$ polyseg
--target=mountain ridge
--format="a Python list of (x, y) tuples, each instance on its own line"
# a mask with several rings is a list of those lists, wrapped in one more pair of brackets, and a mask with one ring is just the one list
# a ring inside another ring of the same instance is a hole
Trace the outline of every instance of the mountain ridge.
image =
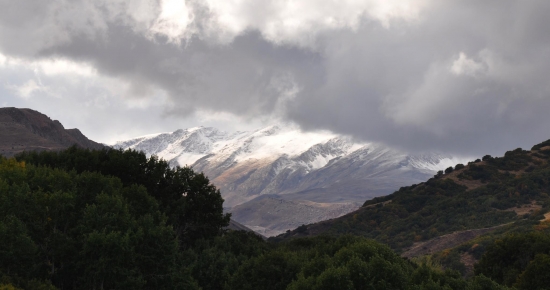
[[(289, 224), (298, 225), (312, 220), (297, 209), (303, 206), (302, 200), (318, 204), (323, 213), (319, 212), (318, 220), (328, 216), (332, 217), (334, 212), (327, 212), (329, 208), (319, 205), (325, 203), (344, 203), (351, 205), (378, 196), (390, 193), (401, 186), (424, 181), (430, 177), (438, 170), (443, 169), (459, 159), (438, 154), (425, 154), (411, 155), (371, 142), (354, 142), (348, 137), (322, 131), (312, 132), (304, 132), (293, 126), (277, 124), (251, 131), (226, 132), (210, 127), (197, 127), (177, 130), (172, 132), (147, 135), (115, 143), (114, 148), (131, 149), (145, 152), (148, 156), (155, 155), (166, 160), (173, 166), (189, 166), (200, 172), (204, 172), (221, 191), (225, 201), (224, 207), (234, 208), (248, 202), (259, 202), (255, 199), (267, 194), (286, 201), (292, 201), (297, 210), (294, 214), (297, 218)], [(252, 228), (265, 227), (265, 223), (260, 224), (259, 219), (251, 224), (249, 220), (236, 220)], [(278, 233), (285, 231), (277, 220), (267, 229), (267, 233), (277, 229)], [(350, 210), (357, 209), (356, 205), (344, 208)], [(338, 214), (346, 214), (338, 209)]]
[(0, 140), (0, 154), (6, 157), (10, 157), (23, 151), (62, 150), (74, 145), (84, 148), (93, 149), (100, 149), (105, 146), (89, 139), (85, 136), (77, 129), (65, 129), (61, 123), (56, 120), (52, 120), (47, 116), (37, 111), (29, 109), (22, 109), (10, 107), (0, 108), (0, 134), (2, 137)]

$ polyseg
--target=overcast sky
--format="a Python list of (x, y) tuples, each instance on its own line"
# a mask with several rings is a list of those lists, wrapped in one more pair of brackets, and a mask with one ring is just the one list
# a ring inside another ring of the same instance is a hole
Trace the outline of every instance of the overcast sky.
[(322, 129), (353, 136), (360, 140), (380, 142), (411, 151), (437, 151), (456, 154), (501, 155), (508, 149), (527, 148), (550, 137), (550, 1), (472, 0), (384, 0), (320, 0), (278, 1), (256, 0), (48, 0), (0, 0), (0, 105), (32, 108), (62, 122), (66, 128), (77, 127), (90, 138), (103, 143), (141, 135), (203, 125), (229, 130), (247, 130), (278, 121), (295, 122), (306, 130)]

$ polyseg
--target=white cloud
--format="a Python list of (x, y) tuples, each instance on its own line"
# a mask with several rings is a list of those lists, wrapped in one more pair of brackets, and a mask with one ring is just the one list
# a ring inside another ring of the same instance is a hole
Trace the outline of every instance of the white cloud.
[[(273, 1), (263, 0), (217, 0), (195, 1), (161, 0), (160, 13), (150, 28), (150, 32), (164, 35), (173, 41), (180, 39), (187, 39), (194, 34), (202, 38), (212, 38), (225, 44), (230, 43), (235, 37), (251, 30), (257, 30), (267, 39), (279, 44), (291, 44), (303, 46), (313, 46), (318, 35), (324, 32), (339, 29), (356, 29), (362, 18), (366, 17), (381, 23), (384, 27), (389, 28), (393, 20), (416, 21), (421, 11), (427, 4), (429, 0), (390, 0), (382, 1), (374, 0), (360, 1), (354, 0), (296, 1), (277, 0)], [(196, 16), (206, 11), (206, 15)]]
[(30, 66), (35, 66), (39, 67), (42, 72), (46, 75), (58, 75), (63, 74), (84, 76), (88, 77), (97, 75), (97, 72), (95, 68), (89, 65), (68, 60), (64, 59), (49, 59), (45, 60), (37, 61), (31, 63)]
[(31, 79), (20, 85), (7, 85), (7, 89), (8, 88), (16, 92), (18, 96), (23, 97), (21, 98), (27, 99), (31, 97), (34, 93), (39, 92), (47, 92), (48, 90), (47, 88), (42, 85), (37, 83), (35, 80)]
[(64, 74), (68, 76), (93, 76), (97, 75), (96, 69), (92, 66), (85, 63), (73, 61), (69, 59), (57, 58), (51, 58), (30, 60), (18, 57), (8, 57), (0, 52), (0, 67), (16, 69), (27, 69), (35, 71), (51, 76)]
[(166, 35), (171, 41), (174, 41), (191, 36), (193, 32), (190, 27), (190, 25), (193, 21), (193, 13), (187, 5), (185, 1), (177, 0), (161, 0), (161, 10), (160, 14), (150, 29), (150, 32)]
[(459, 56), (453, 63), (451, 67), (451, 72), (457, 75), (466, 75), (475, 77), (487, 70), (485, 63), (477, 62), (470, 58), (468, 58), (464, 52), (460, 52)]

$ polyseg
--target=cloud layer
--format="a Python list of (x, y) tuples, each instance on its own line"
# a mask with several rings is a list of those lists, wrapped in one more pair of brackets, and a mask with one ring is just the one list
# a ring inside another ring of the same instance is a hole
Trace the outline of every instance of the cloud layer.
[[(53, 111), (55, 106), (64, 106), (64, 112), (55, 116), (63, 121), (63, 114), (74, 115), (73, 120), (90, 114), (106, 123), (88, 127), (101, 139), (110, 139), (134, 126), (148, 134), (163, 127), (188, 124), (198, 121), (241, 124), (276, 119), (292, 120), (307, 129), (326, 129), (415, 151), (431, 150), (467, 154), (502, 154), (503, 150), (529, 146), (550, 137), (550, 86), (547, 77), (550, 71), (550, 36), (546, 31), (550, 21), (546, 15), (550, 5), (547, 1), (428, 1), (291, 1), (182, 1), (176, 0), (106, 1), (11, 1), (1, 0), (3, 9), (0, 13), (0, 73), (5, 81), (0, 88), (4, 105), (31, 106), (38, 110)], [(152, 116), (144, 121), (143, 114)]]

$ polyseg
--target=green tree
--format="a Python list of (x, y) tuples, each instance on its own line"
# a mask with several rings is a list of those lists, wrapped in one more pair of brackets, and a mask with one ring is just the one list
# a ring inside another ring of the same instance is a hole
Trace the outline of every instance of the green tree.
[(533, 260), (529, 263), (525, 270), (518, 278), (518, 280), (515, 286), (520, 289), (531, 290), (539, 290), (548, 289), (550, 286), (550, 256), (546, 254), (537, 254)]
[[(156, 199), (162, 211), (167, 215), (169, 223), (174, 226), (183, 246), (188, 247), (198, 239), (215, 237), (221, 233), (223, 228), (229, 224), (230, 214), (223, 214), (223, 199), (219, 191), (212, 185), (204, 174), (195, 172), (190, 168), (170, 167), (166, 161), (160, 160), (155, 156), (147, 158), (144, 153), (131, 150), (117, 150), (113, 149), (91, 150), (78, 148), (74, 146), (64, 151), (58, 152), (25, 152), (17, 156), (17, 160), (38, 165), (47, 166), (64, 170), (74, 170), (79, 174), (86, 172), (97, 172), (105, 176), (115, 176), (121, 181), (123, 186), (142, 185), (146, 188), (148, 194)], [(85, 188), (81, 196), (83, 202), (88, 202), (94, 195), (87, 197)], [(94, 181), (87, 184), (92, 189), (96, 187)]]
[[(486, 251), (480, 260), (475, 266), (475, 272), (477, 275), (482, 274), (501, 284), (511, 286), (517, 281), (522, 272), (524, 272), (536, 254), (550, 253), (550, 235), (539, 233), (525, 233), (521, 234), (517, 233), (509, 235), (502, 239), (498, 239), (492, 244), (488, 246)], [(539, 262), (546, 261), (542, 255)], [(533, 267), (541, 264), (535, 263)]]
[(0, 217), (0, 274), (4, 273), (10, 275), (16, 274), (25, 278), (33, 278), (31, 276), (39, 263), (38, 248), (29, 235), (25, 226), (17, 217), (11, 216)]

